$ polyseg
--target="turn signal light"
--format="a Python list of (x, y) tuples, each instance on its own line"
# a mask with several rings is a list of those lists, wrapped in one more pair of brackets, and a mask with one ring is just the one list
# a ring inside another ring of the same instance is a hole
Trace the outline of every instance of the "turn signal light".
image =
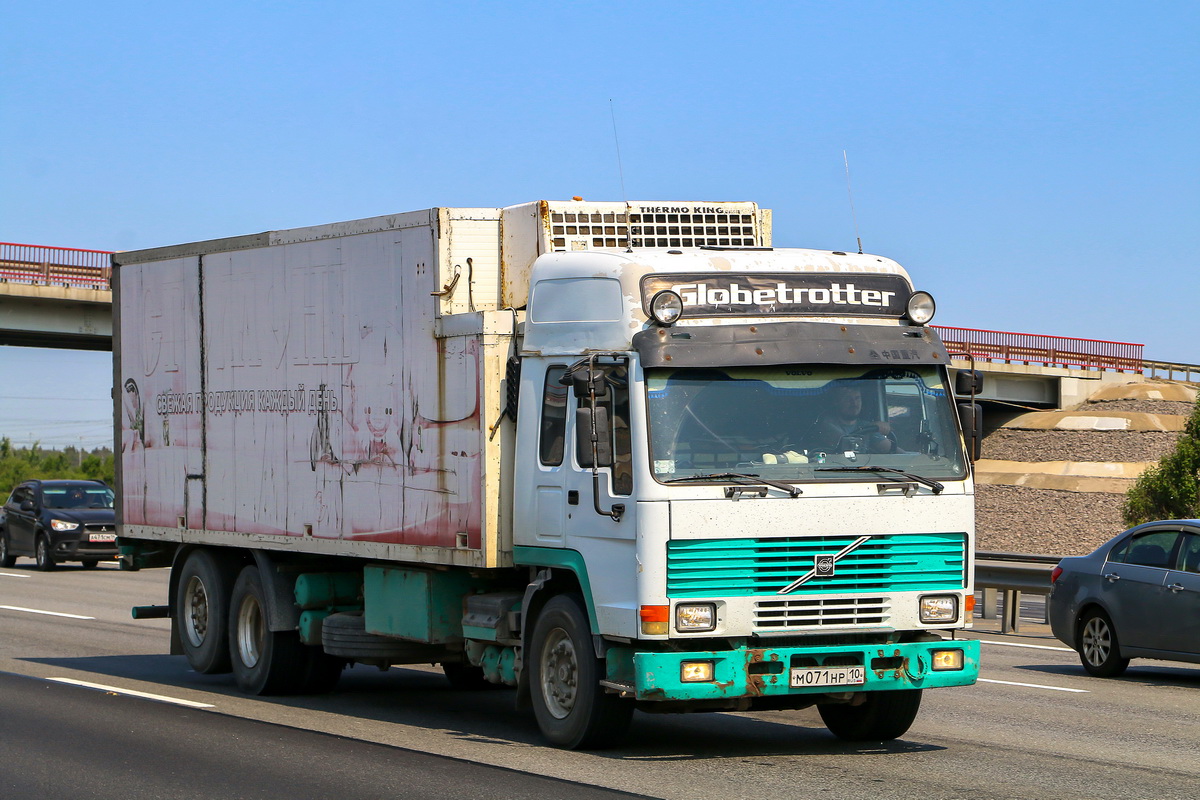
[(639, 607), (639, 615), (641, 622), (641, 629), (643, 634), (652, 635), (666, 635), (669, 631), (670, 608), (666, 605), (644, 605)]

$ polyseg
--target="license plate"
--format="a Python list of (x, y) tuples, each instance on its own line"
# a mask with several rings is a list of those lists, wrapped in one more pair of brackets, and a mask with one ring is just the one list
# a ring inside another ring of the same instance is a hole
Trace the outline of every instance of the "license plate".
[(89, 536), (88, 541), (94, 543), (115, 542), (116, 538), (116, 533), (91, 533)]
[(865, 683), (865, 667), (838, 667), (836, 668), (795, 668), (791, 670), (790, 679), (790, 687), (797, 688), (820, 686), (839, 686), (860, 685)]

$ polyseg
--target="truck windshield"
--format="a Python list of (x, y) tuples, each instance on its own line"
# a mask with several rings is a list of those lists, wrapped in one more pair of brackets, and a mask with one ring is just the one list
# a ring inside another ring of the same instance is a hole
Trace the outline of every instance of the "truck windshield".
[(886, 467), (933, 479), (956, 479), (967, 474), (954, 408), (941, 371), (933, 365), (871, 369), (822, 365), (792, 365), (763, 368), (647, 369), (646, 378), (654, 477), (661, 481), (727, 472), (752, 473), (765, 478), (790, 481), (858, 481), (880, 477), (868, 470), (831, 470), (827, 467), (852, 466)]

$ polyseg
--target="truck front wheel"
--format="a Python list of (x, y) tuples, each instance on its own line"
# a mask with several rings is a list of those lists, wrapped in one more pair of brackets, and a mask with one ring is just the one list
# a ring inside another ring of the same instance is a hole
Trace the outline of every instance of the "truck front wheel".
[(575, 594), (563, 594), (551, 599), (536, 618), (530, 643), (531, 658), (529, 662), (533, 709), (541, 731), (550, 742), (560, 747), (597, 749), (613, 745), (623, 737), (631, 721), (633, 705), (603, 691), (599, 683), (603, 667), (595, 654), (590, 628), (581, 597)]
[(184, 563), (179, 576), (175, 606), (175, 616), (184, 653), (191, 667), (201, 674), (220, 674), (230, 672), (231, 668), (228, 640), (228, 611), (233, 585), (237, 576), (233, 566), (208, 551), (200, 549), (191, 552)]
[(921, 703), (922, 689), (882, 691), (866, 693), (864, 702), (858, 705), (842, 704), (818, 704), (818, 710), (822, 719), (830, 731), (839, 738), (849, 741), (880, 741), (894, 739), (905, 734), (915, 719)]

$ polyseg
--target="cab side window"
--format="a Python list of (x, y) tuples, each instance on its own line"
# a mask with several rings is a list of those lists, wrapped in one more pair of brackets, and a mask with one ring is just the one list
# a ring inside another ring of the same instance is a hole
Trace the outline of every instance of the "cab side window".
[(627, 370), (624, 366), (612, 369), (608, 374), (611, 402), (610, 415), (613, 431), (613, 448), (614, 464), (612, 470), (613, 493), (619, 495), (630, 495), (633, 489), (631, 432)]
[(568, 388), (559, 382), (567, 370), (565, 365), (553, 365), (547, 371), (543, 391), (543, 401), (541, 413), (539, 447), (539, 459), (542, 464), (548, 466), (561, 466), (564, 458)]

